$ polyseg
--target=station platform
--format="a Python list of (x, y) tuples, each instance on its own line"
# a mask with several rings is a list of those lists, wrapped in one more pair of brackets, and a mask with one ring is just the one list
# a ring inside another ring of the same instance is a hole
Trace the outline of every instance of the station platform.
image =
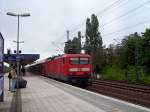
[(9, 91), (8, 90), (8, 79), (6, 74), (5, 76), (5, 93), (4, 102), (0, 102), (0, 112), (150, 112), (150, 109), (123, 101), (109, 97), (95, 93), (76, 87), (60, 82), (54, 80), (49, 78), (31, 74), (28, 73), (24, 78), (25, 79), (26, 79), (28, 83), (26, 88), (22, 89), (18, 89), (17, 92), (13, 93)]

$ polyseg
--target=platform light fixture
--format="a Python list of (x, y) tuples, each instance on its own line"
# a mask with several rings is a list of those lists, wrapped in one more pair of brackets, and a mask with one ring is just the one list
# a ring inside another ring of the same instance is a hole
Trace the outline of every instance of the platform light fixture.
[(25, 43), (23, 41), (19, 41), (19, 21), (20, 17), (28, 17), (31, 15), (28, 13), (18, 14), (10, 12), (7, 12), (7, 15), (12, 16), (14, 16), (18, 18), (18, 22), (17, 33), (17, 41), (12, 41), (17, 43), (17, 52), (16, 50), (17, 55), (16, 59), (17, 63), (17, 89), (19, 86), (18, 85), (19, 77), (20, 69), (19, 71), (20, 65), (20, 61), (19, 52), (20, 54), (19, 49), (19, 43)]
[(17, 16), (26, 17), (30, 16), (30, 13), (18, 14), (10, 12), (7, 12), (7, 15), (12, 16)]

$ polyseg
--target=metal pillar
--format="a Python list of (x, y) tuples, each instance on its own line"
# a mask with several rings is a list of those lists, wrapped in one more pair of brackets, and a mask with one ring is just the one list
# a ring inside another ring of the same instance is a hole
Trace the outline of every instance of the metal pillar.
[(3, 66), (3, 62), (4, 48), (4, 40), (0, 32), (0, 102), (4, 101), (4, 79)]
[(17, 35), (17, 55), (16, 59), (17, 65), (17, 90), (19, 86), (18, 81), (19, 83), (19, 78), (20, 74), (18, 73), (20, 73), (19, 68), (20, 64), (20, 60), (19, 57), (20, 59), (19, 54), (19, 14), (18, 17), (18, 22)]
[(139, 40), (139, 37), (136, 31), (135, 36), (136, 40), (135, 45), (135, 61), (136, 75), (136, 80), (139, 81), (140, 74), (140, 70), (139, 59), (139, 42), (138, 44)]

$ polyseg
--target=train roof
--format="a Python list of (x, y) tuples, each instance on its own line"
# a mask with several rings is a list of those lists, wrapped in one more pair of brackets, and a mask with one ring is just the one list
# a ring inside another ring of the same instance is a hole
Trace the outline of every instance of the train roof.
[(45, 61), (47, 61), (60, 58), (73, 57), (86, 57), (90, 58), (90, 55), (86, 54), (62, 54), (64, 55), (59, 55), (47, 58)]
[(41, 63), (45, 62), (45, 60), (41, 60), (37, 62), (33, 62), (33, 63), (26, 66), (27, 67), (36, 66), (34, 65), (43, 64)]
[(55, 59), (61, 58), (72, 57), (86, 57), (90, 58), (90, 55), (86, 54), (65, 54), (61, 55), (58, 55), (53, 57), (49, 57), (43, 60), (41, 60), (37, 62), (35, 62), (31, 64), (26, 66), (27, 67), (35, 66), (36, 65), (41, 64), (48, 61)]
[(90, 55), (86, 54), (66, 54), (62, 55), (62, 57), (90, 57)]

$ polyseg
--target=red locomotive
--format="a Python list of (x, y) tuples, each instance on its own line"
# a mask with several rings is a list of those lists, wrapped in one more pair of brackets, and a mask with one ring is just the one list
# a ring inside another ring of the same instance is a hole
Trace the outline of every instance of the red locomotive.
[(83, 83), (87, 83), (89, 80), (91, 76), (92, 71), (92, 67), (90, 61), (90, 56), (86, 54), (66, 54), (51, 58), (47, 58), (47, 59), (39, 63), (31, 65), (33, 66), (28, 67), (31, 69), (30, 70), (42, 73), (45, 76), (47, 76), (55, 78), (61, 80), (69, 82), (77, 83), (81, 82)]

